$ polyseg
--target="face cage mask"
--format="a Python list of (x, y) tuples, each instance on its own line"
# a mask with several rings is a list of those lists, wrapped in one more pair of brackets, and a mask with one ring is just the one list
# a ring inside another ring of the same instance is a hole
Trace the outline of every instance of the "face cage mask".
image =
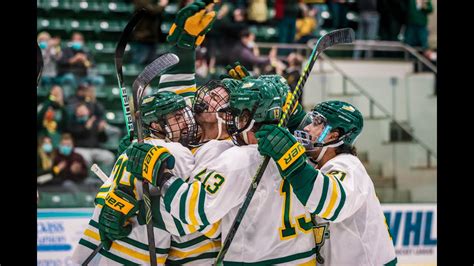
[(234, 144), (240, 146), (248, 144), (247, 132), (251, 130), (255, 122), (253, 117), (258, 107), (257, 102), (252, 109), (250, 116), (245, 125), (241, 128), (238, 127), (239, 123), (239, 115), (236, 115), (236, 111), (233, 112), (230, 107), (225, 108), (219, 111), (219, 112), (224, 118), (227, 128), (227, 130), (232, 137)]
[[(198, 127), (195, 121), (190, 107), (186, 106), (186, 107), (169, 115), (167, 115), (167, 119), (157, 121), (160, 125), (163, 130), (158, 130), (148, 127), (148, 130), (154, 135), (158, 137), (162, 137), (166, 140), (172, 142), (179, 142), (184, 146), (188, 146), (196, 141), (198, 133)], [(179, 137), (180, 138), (176, 141), (173, 140)], [(170, 120), (174, 120), (170, 123), (169, 122)]]
[(215, 139), (219, 139), (222, 133), (222, 129), (224, 124), (225, 124), (225, 120), (219, 116), (220, 112), (229, 106), (229, 93), (223, 84), (215, 80), (211, 80), (202, 86), (197, 90), (193, 105), (193, 110), (195, 114), (202, 114), (206, 113), (211, 114), (215, 114), (217, 122), (218, 128), (218, 133)]

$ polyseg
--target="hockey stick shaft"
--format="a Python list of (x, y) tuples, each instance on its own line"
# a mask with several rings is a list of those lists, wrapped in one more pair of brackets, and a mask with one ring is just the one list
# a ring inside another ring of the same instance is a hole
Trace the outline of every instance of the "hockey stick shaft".
[[(290, 117), (289, 111), (292, 110), (296, 103), (295, 99), (298, 99), (313, 67), (316, 60), (321, 52), (334, 45), (344, 43), (351, 43), (354, 39), (354, 33), (352, 29), (347, 28), (345, 29), (335, 30), (321, 37), (311, 53), (309, 60), (302, 74), (299, 79), (296, 87), (291, 96), (288, 106), (284, 111), (278, 125), (279, 126), (285, 127)], [(247, 192), (244, 202), (240, 208), (234, 220), (228, 235), (216, 259), (216, 265), (220, 264), (225, 256), (245, 214), (261, 179), (271, 158), (269, 156), (265, 156), (257, 171)]]
[[(161, 74), (171, 67), (175, 65), (179, 62), (179, 58), (175, 54), (167, 53), (157, 58), (144, 69), (133, 83), (133, 96), (132, 105), (136, 107), (135, 116), (135, 123), (137, 131), (137, 138), (139, 143), (143, 143), (143, 134), (140, 111), (141, 100), (147, 85), (157, 76)], [(150, 258), (150, 265), (157, 265), (153, 225), (152, 220), (152, 212), (151, 199), (149, 189), (149, 183), (145, 180), (142, 181), (143, 199), (145, 204), (146, 218), (146, 225)]]
[(117, 77), (119, 89), (123, 112), (124, 117), (126, 121), (126, 125), (127, 133), (132, 141), (134, 133), (133, 121), (130, 108), (128, 96), (127, 89), (124, 83), (123, 76), (122, 65), (123, 67), (123, 57), (128, 40), (129, 40), (134, 28), (143, 17), (146, 13), (146, 9), (140, 9), (134, 14), (124, 29), (117, 44), (114, 57)]
[(105, 183), (107, 181), (108, 177), (99, 167), (97, 164), (93, 164), (91, 167), (91, 171), (98, 176), (101, 180), (101, 181)]
[(44, 63), (43, 62), (43, 58), (41, 50), (37, 42), (37, 86), (39, 86), (40, 80), (42, 73)]

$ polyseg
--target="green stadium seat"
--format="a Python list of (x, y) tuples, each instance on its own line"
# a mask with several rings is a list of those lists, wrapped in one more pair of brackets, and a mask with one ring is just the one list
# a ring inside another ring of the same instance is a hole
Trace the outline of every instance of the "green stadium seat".
[[(113, 32), (122, 32), (122, 31), (125, 26), (122, 26), (122, 22), (118, 20), (110, 20), (100, 19), (102, 20), (98, 20), (94, 21), (95, 26), (96, 24), (96, 29), (98, 29), (98, 31)], [(125, 24), (127, 23), (125, 20)]]
[(136, 64), (127, 64), (123, 66), (123, 74), (127, 76), (132, 76), (136, 77), (137, 76), (143, 71), (144, 67)]
[(69, 31), (83, 31), (81, 32), (88, 31), (96, 31), (96, 28), (94, 24), (91, 20), (83, 19), (72, 19), (66, 21), (66, 26)]
[(74, 1), (72, 4), (72, 9), (76, 12), (104, 12), (105, 8), (105, 3), (102, 3), (94, 1)]
[(96, 66), (97, 71), (99, 75), (110, 75), (115, 73), (115, 67), (113, 64), (107, 63), (97, 63)]
[(115, 125), (124, 125), (125, 121), (123, 114), (123, 112), (120, 108), (120, 110), (115, 109), (117, 110), (109, 110), (107, 111), (105, 116), (108, 123)]
[(38, 206), (40, 208), (51, 208), (72, 207), (78, 207), (79, 205), (75, 197), (72, 193), (64, 192), (65, 193), (55, 192), (41, 192), (40, 194)]
[(113, 1), (108, 3), (107, 3), (106, 7), (109, 12), (128, 13), (132, 13), (133, 11), (133, 5), (132, 5), (119, 1), (117, 2)]
[(95, 194), (83, 192), (79, 192), (74, 195), (78, 206), (81, 207), (94, 207), (94, 204)]
[(37, 18), (37, 29), (40, 30), (66, 30), (66, 26), (65, 21), (61, 19), (51, 18)]

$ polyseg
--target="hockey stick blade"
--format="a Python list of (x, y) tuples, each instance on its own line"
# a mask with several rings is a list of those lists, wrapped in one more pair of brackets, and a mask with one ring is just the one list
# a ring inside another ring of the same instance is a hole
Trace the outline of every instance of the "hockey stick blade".
[(328, 48), (338, 44), (351, 43), (355, 40), (355, 34), (353, 29), (351, 28), (342, 28), (344, 29), (340, 29), (332, 31), (326, 34), (321, 37), (317, 44), (317, 52), (321, 52), (327, 49)]
[[(345, 43), (351, 43), (354, 39), (354, 31), (349, 28), (332, 31), (327, 34), (322, 36), (318, 41), (311, 54), (307, 64), (304, 69), (290, 99), (288, 106), (283, 113), (278, 125), (279, 126), (285, 127), (289, 119), (288, 111), (293, 109), (293, 108), (296, 103), (295, 99), (298, 99), (317, 58), (322, 51), (334, 45)], [(217, 256), (215, 265), (219, 265), (223, 261), (224, 257), (228, 250), (252, 199), (254, 194), (270, 160), (270, 156), (264, 156), (263, 160), (259, 166), (256, 173), (252, 179), (252, 182), (248, 190), (244, 201), (241, 207), (240, 207), (222, 247)]]
[(157, 76), (161, 74), (168, 69), (175, 65), (179, 62), (179, 57), (172, 53), (166, 53), (157, 58), (151, 63), (145, 67), (145, 68), (139, 75), (136, 79), (133, 84), (133, 95), (135, 111), (138, 111), (140, 106), (144, 91), (145, 87)]

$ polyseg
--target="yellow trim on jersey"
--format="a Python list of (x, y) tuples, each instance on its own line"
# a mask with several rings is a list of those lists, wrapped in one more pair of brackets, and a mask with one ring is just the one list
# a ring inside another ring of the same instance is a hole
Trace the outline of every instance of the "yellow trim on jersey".
[(189, 234), (193, 233), (197, 231), (196, 227), (190, 224), (187, 224), (189, 231), (189, 233), (187, 234)]
[(206, 237), (211, 238), (215, 237), (214, 235), (215, 233), (218, 229), (220, 225), (221, 221), (220, 219), (219, 221), (213, 224), (211, 229), (207, 232), (202, 232), (202, 231), (200, 232), (206, 236)]
[(220, 240), (215, 240), (202, 246), (192, 250), (188, 251), (181, 251), (174, 249), (170, 249), (169, 253), (167, 254), (170, 256), (181, 258), (186, 258), (192, 255), (203, 253), (212, 249), (221, 247), (221, 244)]
[(298, 142), (297, 142), (293, 144), (293, 145), (277, 162), (280, 167), (282, 170), (286, 170), (293, 162), (305, 153), (305, 148)]
[[(150, 263), (150, 258), (149, 254), (144, 254), (119, 244), (115, 242), (112, 242), (111, 249), (114, 249), (131, 257)], [(94, 239), (98, 241), (100, 241), (100, 235), (95, 232), (87, 228), (83, 234)], [(157, 256), (157, 263), (163, 263), (166, 261), (166, 257), (161, 257)]]
[(99, 192), (96, 196), (96, 198), (100, 198), (105, 199), (105, 196), (109, 193), (107, 192)]
[(331, 179), (332, 185), (332, 189), (331, 198), (328, 206), (323, 214), (321, 214), (321, 217), (326, 218), (328, 218), (328, 216), (332, 211), (334, 207), (336, 202), (339, 197), (337, 185), (337, 181), (333, 179), (336, 178), (330, 175), (328, 177), (330, 181)]
[(194, 155), (200, 147), (196, 147), (191, 149), (191, 153)]
[(193, 189), (189, 204), (188, 214), (191, 222), (191, 224), (195, 225), (199, 225), (199, 224), (196, 218), (196, 214), (195, 212), (197, 200), (199, 194), (200, 188), (200, 183), (198, 182), (193, 182), (191, 185), (192, 189)]
[(317, 265), (316, 260), (317, 259), (313, 258), (309, 261), (301, 264), (298, 264), (298, 266), (313, 266)]
[[(281, 218), (282, 226), (278, 229), (280, 240), (286, 240), (294, 238), (297, 236), (297, 232), (295, 229), (295, 234), (284, 237), (282, 235), (282, 231), (286, 229), (284, 213), (285, 213), (286, 197), (286, 192), (283, 191), (283, 187), (285, 180), (281, 180), (279, 191), (281, 196), (283, 197), (283, 200), (281, 212)], [(288, 214), (289, 212), (289, 218), (290, 228), (294, 228), (296, 229), (295, 225), (291, 222), (292, 218), (291, 211), (292, 204), (291, 203), (291, 196), (292, 188), (290, 185), (290, 198), (289, 196), (290, 201), (289, 205), (289, 209)]]
[(175, 93), (177, 94), (181, 94), (189, 92), (196, 92), (196, 86), (192, 86), (192, 87), (185, 88), (176, 90)]

